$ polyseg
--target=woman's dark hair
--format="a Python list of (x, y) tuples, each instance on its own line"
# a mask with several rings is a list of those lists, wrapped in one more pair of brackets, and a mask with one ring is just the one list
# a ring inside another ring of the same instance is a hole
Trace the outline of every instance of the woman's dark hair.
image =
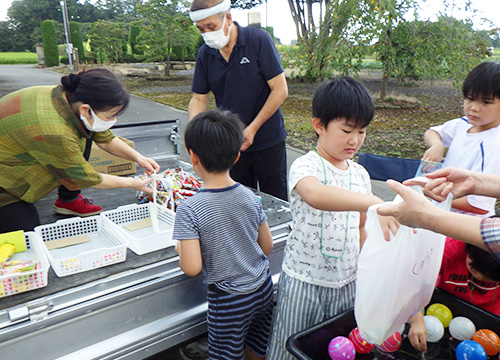
[(198, 114), (193, 119), (189, 121), (185, 131), (184, 141), (186, 149), (195, 153), (198, 157), (205, 170), (212, 173), (221, 173), (232, 168), (237, 158), (244, 139), (243, 134), (243, 124), (237, 115), (228, 111), (214, 110), (209, 110)]
[(118, 106), (123, 106), (117, 115), (123, 112), (129, 104), (129, 93), (123, 85), (111, 71), (103, 68), (95, 68), (61, 77), (61, 83), (65, 89), (68, 100), (71, 104), (82, 102), (89, 105), (93, 109), (99, 111), (106, 111)]
[(489, 61), (480, 64), (470, 71), (463, 83), (462, 90), (464, 98), (471, 96), (475, 99), (482, 98), (496, 97), (500, 98), (500, 63)]
[(335, 80), (328, 81), (320, 85), (314, 93), (312, 104), (312, 109), (313, 117), (320, 119), (322, 124), (326, 127), (331, 121), (344, 119), (348, 121), (354, 121), (357, 128), (366, 128), (374, 117), (374, 104), (369, 92), (361, 82), (350, 77), (343, 77)]
[(487, 251), (472, 245), (466, 243), (465, 250), (471, 261), (470, 264), (473, 268), (485, 276), (494, 281), (500, 281), (500, 263), (498, 263), (493, 255)]

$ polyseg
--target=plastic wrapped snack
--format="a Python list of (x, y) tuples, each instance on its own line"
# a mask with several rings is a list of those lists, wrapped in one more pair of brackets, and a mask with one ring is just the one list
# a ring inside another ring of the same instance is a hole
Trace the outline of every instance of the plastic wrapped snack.
[(19, 261), (9, 261), (0, 263), (0, 275), (6, 275), (15, 273), (20, 272), (25, 272), (35, 270), (37, 270), (40, 266), (39, 262), (35, 260), (21, 260)]
[(12, 244), (8, 243), (4, 243), (0, 245), (0, 263), (2, 263), (6, 261), (11, 258), (15, 251), (15, 246)]
[[(157, 182), (156, 180), (157, 191), (156, 200), (158, 204), (165, 206), (174, 212), (180, 202), (188, 197), (193, 195), (201, 189), (201, 183), (196, 178), (184, 171), (180, 167), (175, 169), (168, 169), (165, 171), (157, 174)], [(141, 203), (153, 202), (153, 195), (138, 190), (137, 197)], [(145, 177), (141, 176), (142, 180)]]

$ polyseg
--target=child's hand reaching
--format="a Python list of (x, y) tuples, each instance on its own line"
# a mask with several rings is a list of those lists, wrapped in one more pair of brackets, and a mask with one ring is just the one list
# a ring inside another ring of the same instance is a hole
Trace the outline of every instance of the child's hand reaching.
[(424, 321), (422, 312), (419, 312), (412, 318), (410, 320), (411, 325), (408, 336), (409, 340), (412, 345), (417, 351), (426, 352), (427, 350), (427, 333)]
[(398, 230), (400, 226), (400, 224), (394, 217), (390, 216), (380, 216), (379, 214), (379, 220), (384, 236), (385, 241), (390, 241), (390, 234), (391, 232), (394, 236)]
[(441, 145), (435, 145), (430, 147), (425, 151), (425, 152), (422, 158), (423, 160), (431, 162), (440, 162), (443, 160), (444, 156), (444, 147)]

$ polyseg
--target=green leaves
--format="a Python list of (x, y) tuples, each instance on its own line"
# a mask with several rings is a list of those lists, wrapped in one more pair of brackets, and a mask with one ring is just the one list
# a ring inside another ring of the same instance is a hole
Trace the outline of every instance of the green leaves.
[(105, 62), (108, 60), (111, 62), (118, 62), (121, 60), (123, 52), (123, 43), (127, 32), (121, 24), (104, 20), (100, 20), (90, 26), (89, 34), (90, 45), (92, 52), (97, 54), (100, 53), (100, 58), (101, 62)]

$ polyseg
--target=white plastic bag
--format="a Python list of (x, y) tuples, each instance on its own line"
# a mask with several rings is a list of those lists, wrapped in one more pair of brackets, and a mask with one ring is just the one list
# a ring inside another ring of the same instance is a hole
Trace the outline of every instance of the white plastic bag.
[[(368, 209), (365, 227), (368, 235), (359, 257), (357, 279), (355, 305), (355, 318), (362, 337), (371, 344), (380, 345), (412, 317), (429, 303), (434, 290), (442, 259), (445, 241), (445, 236), (425, 229), (413, 229), (402, 225), (389, 242), (385, 241), (376, 210), (382, 204), (373, 206)], [(441, 208), (448, 211), (451, 206), (452, 197), (450, 193), (446, 201), (437, 205)], [(392, 203), (399, 203), (402, 199), (397, 196)], [(417, 192), (422, 193), (420, 187), (411, 187)]]

